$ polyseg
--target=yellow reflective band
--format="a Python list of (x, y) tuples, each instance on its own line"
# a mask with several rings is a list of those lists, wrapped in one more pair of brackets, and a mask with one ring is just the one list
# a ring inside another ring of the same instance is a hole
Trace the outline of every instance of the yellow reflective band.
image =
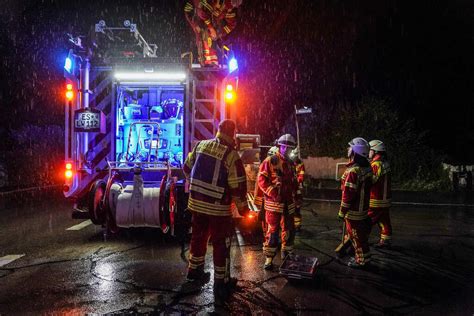
[(246, 182), (246, 177), (244, 176), (240, 177), (238, 177), (230, 178), (228, 180), (228, 184), (239, 184), (245, 182)]
[(207, 25), (208, 25), (212, 22), (210, 20), (206, 20), (203, 22)]
[(205, 256), (197, 257), (190, 254), (189, 256), (189, 260), (191, 260), (197, 263), (200, 262), (204, 262), (205, 260)]
[(206, 188), (207, 189), (215, 191), (220, 193), (224, 193), (225, 189), (226, 188), (224, 188), (214, 185), (208, 183), (194, 178), (191, 178), (190, 180), (190, 184), (193, 184), (201, 186)]
[(357, 185), (353, 183), (349, 182), (346, 181), (345, 184), (346, 187), (351, 187), (349, 188), (357, 189)]
[(189, 188), (190, 191), (198, 192), (203, 194), (217, 199), (221, 199), (223, 196), (223, 194), (208, 190), (199, 186), (191, 184)]
[(341, 202), (341, 207), (345, 208), (349, 208), (350, 206), (350, 204), (345, 202)]
[(224, 26), (224, 30), (226, 33), (230, 33), (231, 31), (229, 27), (228, 26)]

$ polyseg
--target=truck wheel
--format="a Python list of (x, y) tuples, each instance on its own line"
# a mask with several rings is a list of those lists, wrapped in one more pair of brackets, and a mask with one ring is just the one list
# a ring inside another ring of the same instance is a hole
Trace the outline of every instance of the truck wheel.
[(102, 180), (97, 180), (91, 187), (88, 198), (88, 206), (90, 217), (92, 222), (97, 225), (101, 225), (105, 223), (106, 216), (103, 201), (106, 189), (106, 183)]

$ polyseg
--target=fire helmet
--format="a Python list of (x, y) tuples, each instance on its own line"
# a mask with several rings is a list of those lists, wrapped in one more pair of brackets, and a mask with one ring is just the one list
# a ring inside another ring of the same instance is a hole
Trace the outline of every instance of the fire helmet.
[(385, 152), (386, 150), (385, 145), (382, 141), (378, 140), (373, 140), (369, 142), (370, 148), (370, 149), (375, 151), (376, 152)]
[(272, 147), (268, 150), (267, 156), (271, 156), (275, 155), (278, 151), (278, 147), (274, 146)]
[(277, 145), (284, 145), (288, 147), (295, 148), (296, 146), (296, 142), (294, 138), (291, 134), (283, 134), (277, 141)]
[(350, 147), (352, 152), (366, 158), (368, 158), (369, 150), (369, 145), (365, 139), (360, 137), (357, 137), (353, 139), (348, 143)]

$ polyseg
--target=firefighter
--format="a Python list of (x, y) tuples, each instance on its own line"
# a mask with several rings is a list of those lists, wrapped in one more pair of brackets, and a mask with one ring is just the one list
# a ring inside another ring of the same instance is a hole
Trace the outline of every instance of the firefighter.
[(183, 167), (183, 170), (190, 185), (189, 189), (190, 193), (188, 207), (192, 214), (192, 236), (190, 244), (189, 264), (188, 268), (187, 279), (191, 281), (206, 282), (210, 274), (204, 272), (204, 267), (207, 244), (210, 238), (213, 246), (214, 280), (214, 294), (216, 302), (226, 300), (236, 283), (235, 279), (230, 279), (230, 245), (233, 227), (231, 205), (232, 200), (237, 207), (240, 215), (246, 216), (249, 211), (246, 199), (247, 187), (244, 166), (235, 148), (234, 138), (236, 125), (233, 120), (223, 120), (219, 125), (216, 138), (199, 142), (188, 156)]
[(387, 160), (386, 149), (384, 143), (379, 140), (373, 140), (369, 142), (370, 147), (369, 156), (373, 173), (373, 184), (371, 189), (369, 213), (368, 214), (372, 221), (373, 225), (377, 224), (380, 228), (381, 233), (379, 242), (375, 247), (385, 247), (390, 248), (391, 245), (392, 229), (389, 212), (391, 204), (391, 173), (390, 166)]
[(267, 225), (263, 247), (263, 251), (266, 258), (264, 266), (266, 270), (272, 269), (273, 265), (273, 259), (276, 254), (278, 244), (280, 227), (281, 229), (281, 256), (282, 260), (287, 254), (292, 253), (295, 235), (294, 228), (295, 197), (297, 189), (297, 185), (294, 168), (293, 164), (289, 158), (290, 151), (295, 147), (295, 139), (289, 134), (285, 134), (277, 140), (278, 152), (274, 155), (266, 158), (260, 165), (258, 179), (258, 184), (264, 195), (265, 220)]
[(349, 260), (348, 266), (356, 268), (365, 266), (370, 260), (370, 256), (368, 240), (371, 227), (370, 219), (368, 216), (368, 212), (372, 179), (372, 170), (368, 160), (369, 146), (366, 140), (360, 137), (357, 137), (349, 142), (348, 154), (349, 162), (346, 166), (347, 167), (341, 179), (341, 184), (342, 194), (341, 205), (338, 214), (339, 219), (344, 221), (345, 226), (349, 238), (355, 251), (355, 257)]
[(298, 149), (294, 149), (291, 154), (291, 160), (293, 161), (295, 168), (297, 182), (298, 184), (298, 188), (295, 200), (296, 201), (295, 216), (294, 214), (295, 224), (295, 232), (299, 232), (301, 229), (302, 222), (301, 207), (303, 199), (303, 183), (305, 171), (305, 167), (303, 161), (299, 157), (299, 153)]
[(196, 36), (196, 41), (198, 49), (199, 60), (202, 66), (206, 66), (215, 67), (219, 65), (217, 53), (217, 44), (227, 37), (236, 26), (236, 13), (237, 9), (241, 4), (243, 0), (187, 0), (184, 8), (184, 12), (187, 20), (191, 26)]
[[(258, 184), (258, 179), (255, 184), (254, 195), (254, 203), (255, 205), (259, 210), (258, 218), (261, 222), (262, 226), (262, 230), (265, 234), (267, 227), (265, 217), (265, 210), (263, 206), (263, 197), (264, 195)], [(267, 157), (270, 157), (274, 155), (278, 152), (278, 147), (274, 146), (269, 149), (267, 153)]]

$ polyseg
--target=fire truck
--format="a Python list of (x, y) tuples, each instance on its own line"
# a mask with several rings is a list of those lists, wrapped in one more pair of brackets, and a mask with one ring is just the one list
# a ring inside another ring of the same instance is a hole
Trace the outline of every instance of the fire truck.
[[(233, 103), (238, 85), (238, 64), (231, 51), (227, 49), (224, 62), (218, 67), (207, 68), (193, 63), (192, 53), (186, 53), (176, 58), (161, 58), (156, 55), (157, 45), (148, 43), (139, 32), (136, 25), (127, 20), (120, 26), (109, 27), (104, 21), (99, 21), (87, 37), (76, 37), (69, 35), (71, 46), (64, 64), (65, 89), (65, 183), (63, 189), (65, 197), (74, 201), (73, 218), (89, 219), (95, 224), (105, 226), (109, 232), (116, 232), (119, 228), (142, 227), (156, 227), (175, 236), (188, 228), (190, 219), (186, 209), (187, 201), (186, 182), (181, 168), (188, 153), (198, 141), (213, 138), (222, 119), (235, 117)], [(255, 164), (260, 140), (259, 135), (242, 135), (239, 148), (248, 164)]]

